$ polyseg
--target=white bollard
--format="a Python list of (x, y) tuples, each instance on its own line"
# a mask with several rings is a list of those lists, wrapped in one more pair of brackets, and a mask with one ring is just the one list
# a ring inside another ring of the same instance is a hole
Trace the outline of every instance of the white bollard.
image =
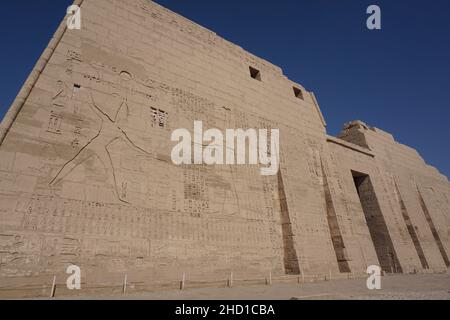
[(127, 275), (126, 273), (124, 277), (123, 290), (123, 294), (126, 294), (127, 284)]
[(180, 290), (184, 290), (185, 288), (186, 275), (187, 274), (183, 273), (182, 278), (180, 285)]
[(52, 287), (51, 290), (50, 298), (54, 298), (55, 297), (56, 287), (56, 276), (54, 276), (53, 281)]

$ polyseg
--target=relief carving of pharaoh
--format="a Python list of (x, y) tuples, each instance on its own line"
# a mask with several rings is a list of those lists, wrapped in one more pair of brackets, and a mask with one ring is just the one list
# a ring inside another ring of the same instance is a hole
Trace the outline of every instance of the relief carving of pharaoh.
[(100, 160), (114, 185), (113, 190), (116, 198), (121, 202), (128, 203), (127, 199), (122, 196), (118, 189), (114, 165), (109, 149), (113, 143), (119, 140), (123, 142), (131, 149), (143, 154), (151, 156), (149, 152), (136, 144), (129, 136), (126, 131), (126, 125), (130, 112), (128, 98), (133, 89), (134, 81), (132, 74), (126, 71), (123, 71), (118, 74), (118, 79), (113, 83), (109, 85), (109, 93), (100, 92), (91, 88), (86, 88), (89, 99), (89, 107), (96, 116), (100, 123), (98, 133), (70, 160), (60, 169), (55, 177), (50, 182), (50, 186), (56, 186), (77, 167), (87, 161), (92, 157), (96, 157)]

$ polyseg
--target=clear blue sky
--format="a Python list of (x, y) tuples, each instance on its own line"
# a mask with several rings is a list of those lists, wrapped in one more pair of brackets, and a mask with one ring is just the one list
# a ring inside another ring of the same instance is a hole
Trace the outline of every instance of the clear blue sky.
[[(286, 0), (272, 1), (250, 0), (158, 0), (160, 4), (202, 25), (251, 52), (280, 66), (288, 77), (315, 92), (327, 121), (329, 133), (334, 135), (339, 132), (344, 122), (359, 119), (392, 133), (398, 141), (416, 148), (429, 164), (436, 166), (443, 173), (450, 176), (450, 6), (450, 0), (419, 1), (405, 0), (388, 1), (344, 0)], [(4, 1), (1, 6), (0, 34), (2, 46), (0, 52), (0, 118), (4, 114), (51, 37), (71, 0)], [(370, 31), (365, 28), (366, 9), (369, 4), (378, 4), (382, 10), (382, 31)]]

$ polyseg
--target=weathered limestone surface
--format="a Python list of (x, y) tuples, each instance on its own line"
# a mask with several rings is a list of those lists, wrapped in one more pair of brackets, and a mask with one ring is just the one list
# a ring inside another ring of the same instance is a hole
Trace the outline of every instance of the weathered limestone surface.
[[(386, 272), (406, 272), (447, 269), (450, 252), (450, 193), (448, 179), (425, 163), (416, 151), (396, 142), (391, 135), (361, 122), (348, 123), (339, 138), (327, 136), (323, 117), (314, 94), (284, 76), (281, 69), (220, 38), (215, 34), (149, 1), (141, 0), (81, 0), (83, 30), (64, 30), (64, 21), (54, 42), (54, 52), (50, 51), (30, 87), (22, 92), (0, 128), (5, 135), (0, 147), (0, 279), (63, 274), (69, 264), (79, 265), (83, 271), (83, 281), (104, 282), (126, 273), (135, 280), (178, 279), (183, 272), (201, 279), (225, 278), (232, 270), (239, 277), (273, 274), (363, 273), (370, 264), (381, 264)], [(280, 128), (281, 170), (277, 176), (262, 177), (257, 166), (175, 166), (171, 161), (171, 132), (178, 128), (192, 129), (194, 120), (202, 120), (206, 128)], [(249, 66), (260, 70), (262, 82), (249, 77)], [(302, 90), (303, 100), (294, 95), (293, 86)]]

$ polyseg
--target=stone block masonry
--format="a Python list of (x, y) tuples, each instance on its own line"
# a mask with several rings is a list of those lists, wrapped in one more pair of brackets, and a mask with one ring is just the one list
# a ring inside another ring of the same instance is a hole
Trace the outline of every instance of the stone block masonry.
[[(232, 271), (235, 277), (325, 274), (364, 273), (368, 265), (381, 265), (385, 272), (423, 272), (447, 270), (450, 251), (450, 192), (448, 179), (427, 165), (417, 152), (395, 141), (390, 134), (359, 121), (348, 123), (337, 139), (326, 134), (326, 124), (315, 96), (301, 85), (286, 78), (280, 68), (247, 52), (210, 31), (150, 1), (138, 0), (80, 0), (83, 21), (81, 30), (67, 30), (63, 22), (1, 125), (0, 166), (0, 280), (64, 275), (70, 263), (81, 267), (84, 282), (96, 283), (126, 276), (134, 281), (180, 279), (182, 274), (202, 280), (227, 278)], [(280, 129), (280, 170), (276, 176), (261, 176), (258, 165), (175, 165), (171, 160), (171, 133), (178, 128), (190, 128), (195, 121), (202, 121), (206, 128), (231, 129)]]

